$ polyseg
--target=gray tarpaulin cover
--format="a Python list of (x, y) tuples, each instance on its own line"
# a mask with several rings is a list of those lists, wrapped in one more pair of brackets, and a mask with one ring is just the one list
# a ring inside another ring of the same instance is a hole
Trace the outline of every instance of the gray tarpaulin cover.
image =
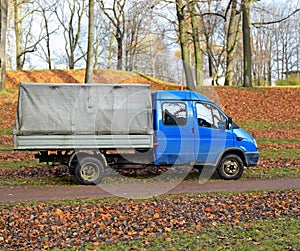
[(51, 84), (29, 83), (20, 83), (19, 96), (15, 128), (14, 133), (17, 135), (36, 135), (34, 134), (50, 135), (91, 134), (152, 134), (152, 107), (150, 85), (133, 84), (129, 85), (109, 84)]

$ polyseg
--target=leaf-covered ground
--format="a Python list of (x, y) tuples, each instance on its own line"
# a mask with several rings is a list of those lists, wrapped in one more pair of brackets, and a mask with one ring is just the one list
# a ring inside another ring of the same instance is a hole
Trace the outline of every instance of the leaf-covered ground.
[(128, 200), (96, 202), (79, 202), (67, 204), (63, 203), (23, 205), (0, 207), (0, 247), (5, 250), (23, 250), (44, 249), (57, 247), (64, 248), (78, 246), (84, 248), (86, 243), (98, 244), (115, 242), (119, 240), (126, 241), (145, 238), (149, 236), (156, 236), (175, 231), (188, 231), (190, 227), (196, 227), (201, 235), (201, 229), (208, 227), (216, 227), (227, 224), (233, 228), (240, 222), (253, 222), (266, 219), (291, 217), (299, 221), (300, 217), (299, 191), (289, 190), (291, 191), (237, 194), (199, 195), (191, 196), (164, 197), (150, 200)]
[[(34, 203), (30, 205), (26, 204), (4, 205), (0, 206), (0, 250), (37, 250), (57, 247), (63, 249), (75, 246), (84, 249), (86, 242), (95, 244), (116, 242), (117, 240), (126, 241), (146, 238), (150, 236), (156, 237), (168, 233), (189, 231), (190, 227), (196, 229), (197, 235), (202, 235), (207, 227), (217, 228), (223, 224), (237, 229), (240, 222), (255, 222), (259, 220), (286, 218), (294, 219), (299, 225), (300, 219), (300, 194), (299, 190), (276, 192), (205, 195), (166, 197), (149, 200), (131, 200), (64, 203), (60, 202), (48, 204)], [(253, 89), (237, 88), (207, 88), (200, 90), (216, 101), (233, 120), (255, 136), (259, 143), (259, 149), (263, 155), (256, 168), (270, 173), (274, 170), (296, 169), (296, 174), (300, 169), (300, 88), (257, 88)], [(13, 138), (11, 134), (14, 122), (17, 103), (17, 87), (19, 82), (42, 82), (79, 83), (83, 81), (84, 72), (80, 71), (13, 71), (8, 73), (8, 91), (0, 94), (0, 179), (24, 178), (57, 177), (68, 174), (64, 167), (36, 166), (33, 161), (33, 152), (12, 152)], [(145, 80), (137, 75), (114, 71), (98, 71), (96, 82), (148, 83), (155, 89), (173, 89), (177, 86)], [(300, 245), (296, 245), (286, 250), (300, 250)], [(143, 247), (151, 249), (151, 244), (146, 241)]]

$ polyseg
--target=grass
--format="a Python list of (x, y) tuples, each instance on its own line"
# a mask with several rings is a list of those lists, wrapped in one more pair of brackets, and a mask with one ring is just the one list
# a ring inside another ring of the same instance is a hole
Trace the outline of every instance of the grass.
[(300, 154), (300, 149), (277, 149), (275, 150), (260, 150), (260, 157), (263, 158), (270, 158), (274, 159), (283, 158), (295, 159), (299, 158)]
[(274, 83), (278, 86), (288, 87), (289, 86), (300, 87), (300, 81), (299, 76), (297, 77), (290, 76), (286, 79), (280, 80), (278, 80)]
[(0, 181), (0, 186), (1, 188), (14, 187), (48, 187), (63, 186), (67, 186), (78, 185), (78, 184), (73, 176), (65, 176), (61, 177), (49, 177), (29, 178), (1, 178)]
[(264, 179), (293, 178), (299, 178), (300, 176), (300, 168), (294, 167), (286, 167), (270, 169), (263, 168), (251, 168), (251, 167), (246, 170), (241, 178), (243, 180), (260, 179)]
[(248, 130), (257, 130), (276, 129), (300, 129), (300, 123), (297, 121), (294, 122), (296, 123), (285, 124), (287, 123), (281, 124), (273, 122), (259, 121), (240, 121), (236, 123), (242, 128), (247, 131)]
[(3, 152), (7, 151), (13, 151), (14, 150), (14, 146), (12, 145), (0, 145), (0, 154), (2, 150)]
[(267, 145), (278, 144), (276, 145), (285, 144), (289, 144), (291, 145), (296, 144), (300, 144), (300, 139), (257, 139), (258, 146), (259, 145)]
[(1, 90), (0, 93), (0, 95), (7, 96), (14, 95), (19, 91), (17, 89), (13, 88), (6, 88), (5, 90)]
[(0, 130), (0, 136), (8, 136), (12, 135), (13, 131), (13, 128), (3, 128), (1, 129)]
[(17, 170), (23, 167), (32, 167), (36, 166), (36, 165), (35, 161), (16, 161), (18, 162), (12, 161), (0, 161), (0, 170), (3, 169), (13, 170)]
[(292, 218), (281, 218), (277, 219), (271, 219), (263, 221), (246, 222), (240, 223), (235, 227), (223, 225), (216, 228), (212, 227), (207, 227), (202, 229), (192, 228), (181, 231), (172, 232), (167, 234), (163, 234), (156, 236), (146, 237), (136, 241), (123, 242), (119, 241), (118, 243), (99, 245), (95, 246), (91, 244), (86, 244), (86, 250), (152, 250), (238, 250), (289, 250), (300, 250), (300, 244), (299, 239), (300, 235), (299, 231), (300, 225), (300, 221)]

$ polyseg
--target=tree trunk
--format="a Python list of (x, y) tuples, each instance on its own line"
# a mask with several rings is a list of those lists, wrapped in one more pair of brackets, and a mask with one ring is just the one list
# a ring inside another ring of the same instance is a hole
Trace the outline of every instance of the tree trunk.
[(114, 37), (113, 39), (114, 36), (112, 35), (110, 36), (109, 45), (108, 56), (107, 61), (107, 65), (109, 69), (111, 68), (113, 55), (113, 41)]
[(181, 55), (183, 63), (183, 66), (185, 74), (187, 86), (188, 89), (193, 90), (195, 89), (195, 85), (194, 85), (191, 67), (190, 68), (189, 61), (190, 63), (189, 54), (187, 41), (186, 34), (186, 24), (184, 18), (184, 8), (182, 0), (176, 0), (176, 9), (179, 26), (179, 37), (181, 49)]
[(6, 41), (7, 25), (8, 5), (8, 0), (1, 0), (0, 7), (0, 22), (1, 20), (0, 27), (0, 91), (6, 89)]
[(21, 42), (22, 36), (22, 30), (19, 19), (19, 15), (20, 15), (19, 11), (18, 0), (14, 1), (14, 26), (16, 49), (16, 66), (17, 70), (22, 70), (23, 68), (22, 55), (21, 57), (22, 50), (22, 45), (21, 47), (22, 40)]
[(235, 67), (234, 56), (236, 51), (238, 39), (239, 39), (239, 33), (241, 21), (241, 15), (239, 15), (237, 28), (236, 29), (237, 11), (237, 0), (233, 0), (232, 2), (230, 19), (228, 28), (227, 37), (227, 45), (226, 50), (227, 48), (227, 54), (225, 79), (225, 83), (224, 85), (228, 86), (232, 86), (233, 85), (234, 73), (234, 65)]
[(122, 65), (123, 65), (122, 61), (123, 55), (123, 39), (121, 34), (117, 34), (116, 41), (117, 39), (117, 49), (118, 47), (117, 56), (117, 70), (122, 70)]
[(242, 4), (243, 12), (242, 11), (243, 19), (243, 48), (244, 60), (243, 58), (244, 64), (244, 81), (243, 86), (248, 88), (252, 87), (252, 75), (251, 65), (252, 61), (251, 56), (251, 46), (250, 19), (250, 0), (243, 0)]
[(89, 0), (89, 18), (88, 37), (88, 48), (87, 57), (86, 68), (85, 79), (85, 83), (92, 83), (93, 81), (93, 71), (94, 61), (93, 63), (94, 57), (94, 13), (94, 0)]
[(51, 70), (52, 70), (51, 52), (50, 45), (50, 34), (49, 25), (46, 14), (46, 10), (44, 9), (42, 9), (42, 13), (45, 24), (46, 36), (45, 41), (46, 39), (46, 60), (48, 65), (48, 69)]
[(190, 0), (192, 1), (189, 1), (189, 10), (191, 18), (192, 32), (193, 43), (194, 47), (195, 59), (195, 65), (196, 65), (195, 69), (196, 85), (203, 85), (203, 71), (202, 53), (200, 47), (200, 43), (198, 27), (198, 23), (196, 15), (195, 4), (194, 0)]

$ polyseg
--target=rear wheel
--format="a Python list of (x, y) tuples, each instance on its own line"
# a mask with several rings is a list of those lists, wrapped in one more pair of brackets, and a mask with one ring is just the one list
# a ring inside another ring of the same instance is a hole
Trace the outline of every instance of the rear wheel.
[(240, 178), (243, 173), (244, 169), (244, 166), (242, 161), (240, 157), (234, 154), (229, 154), (224, 156), (223, 156), (221, 160), (217, 169), (218, 173), (220, 177), (226, 180), (235, 180)]
[(78, 162), (75, 167), (75, 173), (74, 173), (77, 180), (80, 184), (87, 185), (92, 185), (99, 184), (101, 181), (103, 177), (105, 169), (105, 165), (102, 160), (98, 158), (90, 156), (86, 156), (88, 157), (82, 157)]

